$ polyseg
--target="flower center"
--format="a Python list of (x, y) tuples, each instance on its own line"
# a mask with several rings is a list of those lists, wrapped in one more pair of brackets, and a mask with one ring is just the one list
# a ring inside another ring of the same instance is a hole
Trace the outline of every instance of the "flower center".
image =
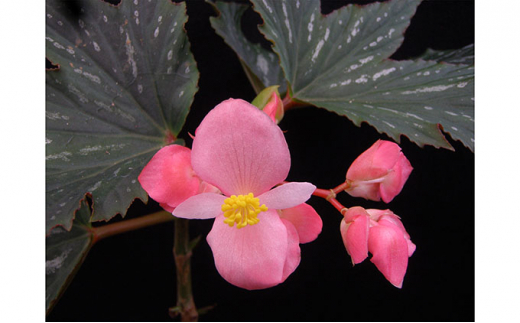
[(259, 199), (254, 197), (253, 193), (249, 193), (248, 195), (234, 195), (224, 200), (224, 203), (221, 208), (226, 218), (224, 222), (232, 228), (236, 222), (238, 229), (245, 227), (247, 225), (253, 225), (259, 222), (257, 215), (261, 212), (267, 211), (269, 209), (264, 204), (260, 205)]

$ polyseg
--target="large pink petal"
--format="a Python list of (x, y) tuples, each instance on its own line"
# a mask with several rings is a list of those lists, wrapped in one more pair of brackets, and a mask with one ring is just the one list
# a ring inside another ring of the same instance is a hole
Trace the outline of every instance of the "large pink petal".
[(236, 286), (250, 290), (267, 288), (277, 285), (283, 281), (288, 252), (288, 235), (286, 227), (275, 210), (269, 210), (258, 215), (260, 221), (256, 224), (237, 229), (236, 226), (231, 227), (223, 222), (225, 218), (222, 214), (216, 218), (212, 229), (208, 235), (207, 240), (213, 253), (217, 270), (226, 281)]
[(346, 211), (345, 218), (341, 221), (340, 230), (345, 247), (352, 259), (353, 264), (358, 264), (365, 260), (368, 256), (369, 219), (368, 215), (364, 209), (360, 207), (352, 207)]
[(286, 280), (288, 276), (294, 272), (298, 266), (300, 262), (301, 258), (301, 252), (299, 244), (299, 237), (298, 233), (296, 229), (290, 221), (282, 219), (283, 224), (286, 226), (287, 232), (287, 255), (283, 270), (282, 282)]
[(196, 194), (199, 187), (200, 180), (195, 174), (191, 166), (191, 152), (188, 148), (177, 145), (171, 145), (162, 148), (158, 151), (144, 168), (138, 178), (141, 185), (151, 198), (160, 203), (166, 204), (171, 207), (175, 207), (188, 198)]
[(322, 230), (323, 224), (321, 217), (317, 213), (312, 206), (304, 203), (295, 207), (279, 210), (280, 217), (289, 221), (293, 224), (297, 231), (300, 239), (300, 243), (307, 243), (315, 240)]
[(195, 219), (205, 219), (214, 218), (218, 216), (222, 212), (221, 207), (226, 197), (222, 195), (215, 193), (202, 193), (197, 195), (193, 196), (182, 203), (173, 210), (173, 215), (180, 218)]
[(291, 182), (279, 186), (258, 196), (261, 204), (265, 204), (269, 209), (284, 209), (294, 207), (307, 201), (310, 197), (316, 188), (313, 184), (304, 182)]
[(285, 179), (289, 171), (290, 165), (290, 154), (283, 134), (279, 127), (263, 112), (245, 101), (236, 99), (230, 99), (221, 103), (208, 113), (197, 129), (192, 151), (192, 164), (195, 171), (201, 179), (216, 186), (226, 195), (252, 193), (257, 196), (267, 191), (272, 187)]
[(373, 256), (371, 260), (390, 283), (391, 283), (396, 287), (401, 288), (408, 263), (408, 245), (401, 231), (394, 226), (389, 226), (379, 225), (370, 228), (369, 234), (368, 247)]

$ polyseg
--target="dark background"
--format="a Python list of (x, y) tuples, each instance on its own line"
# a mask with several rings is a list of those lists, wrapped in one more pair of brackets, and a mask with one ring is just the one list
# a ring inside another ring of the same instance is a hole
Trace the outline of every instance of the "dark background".
[[(201, 317), (200, 321), (473, 321), (475, 306), (474, 269), (474, 155), (459, 142), (450, 141), (455, 148), (455, 152), (428, 147), (420, 148), (403, 137), (400, 144), (414, 169), (402, 192), (389, 205), (352, 198), (344, 193), (337, 198), (347, 207), (358, 205), (368, 208), (389, 208), (400, 216), (417, 249), (410, 259), (402, 290), (393, 287), (368, 259), (353, 267), (343, 245), (339, 230), (340, 214), (323, 199), (312, 197), (309, 202), (323, 218), (324, 229), (316, 241), (301, 246), (302, 260), (295, 272), (281, 285), (262, 291), (246, 291), (229, 284), (220, 277), (215, 268), (210, 248), (203, 238), (193, 253), (192, 264), (194, 297), (198, 307), (217, 306)], [(175, 264), (172, 256), (173, 223), (167, 223), (116, 236), (100, 242), (94, 246), (66, 292), (47, 318), (48, 321), (169, 321), (168, 308), (176, 304)], [(366, 124), (358, 128), (347, 119), (322, 109), (304, 108), (288, 111), (280, 126), (285, 131), (293, 162), (288, 180), (311, 182), (321, 188), (331, 188), (341, 183), (351, 162), (378, 139), (389, 139)], [(200, 0), (189, 0), (187, 5), (189, 18), (186, 28), (200, 73), (199, 89), (181, 137), (191, 146), (188, 132), (193, 132), (207, 112), (220, 102), (231, 97), (251, 101), (255, 95), (234, 53), (211, 28), (208, 17), (215, 15), (210, 5)], [(405, 59), (421, 54), (426, 48), (443, 49), (456, 49), (474, 42), (474, 1), (425, 1), (419, 7), (405, 35), (405, 42), (392, 58)], [(247, 34), (254, 41), (262, 40), (255, 27), (262, 20), (251, 10), (246, 14), (244, 24)], [(151, 200), (147, 207), (137, 200), (128, 211), (127, 219), (161, 209)], [(206, 236), (212, 225), (212, 220), (190, 221), (192, 234)], [(322, 12), (325, 14), (353, 1), (322, 0)], [(372, 1), (355, 1), (360, 4)]]

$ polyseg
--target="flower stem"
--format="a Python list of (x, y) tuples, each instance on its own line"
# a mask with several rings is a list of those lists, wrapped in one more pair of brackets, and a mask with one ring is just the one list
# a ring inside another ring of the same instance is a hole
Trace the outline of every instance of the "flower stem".
[(192, 253), (190, 246), (189, 235), (189, 220), (176, 218), (175, 221), (175, 231), (173, 253), (176, 265), (177, 283), (177, 305), (170, 309), (170, 315), (172, 318), (180, 314), (182, 322), (194, 322), (198, 321), (198, 313), (193, 298), (191, 280), (191, 271), (190, 260)]
[(345, 182), (332, 189), (332, 191), (336, 194), (337, 194), (349, 188), (350, 186), (351, 185), (347, 182)]
[(345, 211), (348, 209), (344, 206), (338, 201), (334, 198), (333, 198), (329, 200), (329, 204), (330, 202), (343, 216), (344, 211)]
[(331, 195), (334, 193), (330, 190), (316, 188), (312, 195), (324, 198), (324, 199), (328, 199), (335, 196)]
[(345, 182), (341, 184), (333, 189), (329, 189), (329, 190), (324, 189), (316, 188), (312, 195), (320, 197), (325, 199), (326, 200), (333, 206), (343, 215), (343, 213), (347, 208), (340, 203), (336, 198), (336, 195), (349, 187), (349, 184)]
[(164, 211), (160, 211), (148, 215), (133, 219), (118, 222), (90, 229), (93, 234), (93, 244), (105, 238), (122, 233), (139, 229), (158, 224), (175, 220), (171, 213)]

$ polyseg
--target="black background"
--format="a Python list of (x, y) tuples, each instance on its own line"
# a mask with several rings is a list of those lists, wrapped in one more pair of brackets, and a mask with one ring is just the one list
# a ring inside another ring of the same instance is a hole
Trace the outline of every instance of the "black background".
[[(403, 136), (400, 144), (414, 169), (402, 192), (389, 205), (352, 198), (343, 193), (337, 198), (347, 207), (358, 205), (368, 208), (389, 208), (400, 216), (417, 249), (410, 259), (402, 290), (393, 287), (368, 259), (353, 267), (343, 245), (339, 230), (340, 214), (323, 199), (312, 197), (309, 202), (323, 218), (324, 229), (316, 241), (301, 246), (302, 260), (295, 272), (281, 285), (262, 291), (246, 291), (229, 284), (220, 277), (215, 268), (210, 248), (203, 238), (193, 253), (192, 264), (194, 297), (198, 307), (216, 305), (211, 311), (200, 317), (200, 321), (474, 321), (474, 281), (474, 154), (458, 142), (450, 141), (455, 148), (455, 152), (430, 147), (420, 148)], [(175, 264), (172, 256), (173, 223), (167, 223), (116, 236), (100, 242), (94, 246), (66, 292), (47, 318), (48, 321), (169, 321), (168, 308), (176, 304)], [(280, 126), (284, 132), (293, 158), (289, 181), (309, 181), (321, 188), (331, 188), (341, 183), (351, 162), (378, 139), (389, 139), (366, 124), (356, 127), (348, 119), (322, 109), (303, 108), (288, 111)], [(192, 133), (208, 111), (221, 101), (233, 97), (251, 101), (255, 95), (234, 53), (211, 28), (208, 17), (215, 15), (210, 5), (200, 0), (189, 0), (187, 4), (189, 19), (186, 27), (200, 74), (199, 89), (181, 137), (191, 146), (188, 132)], [(392, 58), (405, 59), (421, 54), (426, 48), (456, 49), (474, 42), (474, 1), (425, 1), (419, 7), (405, 35), (405, 42)], [(247, 11), (243, 27), (254, 42), (262, 40), (255, 27), (262, 21), (253, 11)], [(151, 200), (147, 206), (137, 200), (128, 211), (127, 219), (161, 209)], [(192, 236), (201, 235), (205, 237), (211, 228), (212, 220), (190, 221)], [(352, 1), (322, 0), (322, 12), (326, 14)], [(112, 222), (122, 220), (118, 215)], [(360, 4), (372, 1), (355, 1)]]

